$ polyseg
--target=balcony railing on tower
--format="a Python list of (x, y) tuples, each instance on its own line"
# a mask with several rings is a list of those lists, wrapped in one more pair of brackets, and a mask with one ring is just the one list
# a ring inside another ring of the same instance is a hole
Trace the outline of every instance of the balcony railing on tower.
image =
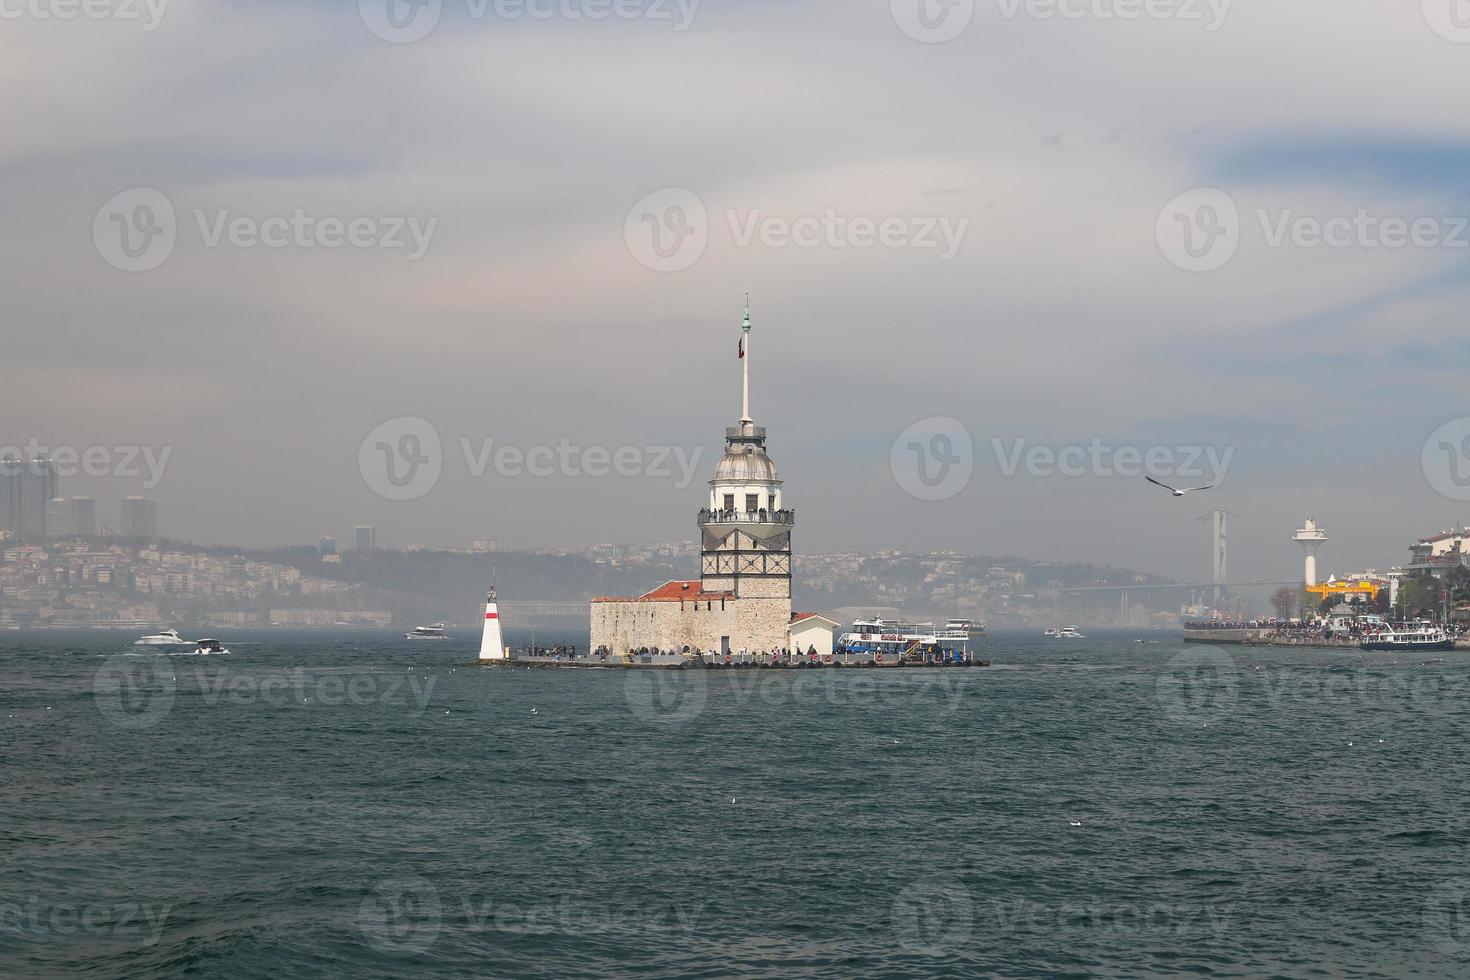
[(795, 510), (786, 510), (730, 511), (702, 509), (699, 513), (699, 524), (758, 524), (795, 525)]

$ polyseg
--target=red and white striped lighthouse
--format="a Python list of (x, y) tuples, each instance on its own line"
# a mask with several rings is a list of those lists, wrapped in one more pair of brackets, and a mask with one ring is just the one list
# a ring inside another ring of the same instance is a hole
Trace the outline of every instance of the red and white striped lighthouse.
[(480, 661), (503, 661), (508, 659), (508, 651), (504, 644), (498, 609), (495, 589), (492, 587), (487, 594), (487, 600), (482, 638), (482, 644), (479, 657)]

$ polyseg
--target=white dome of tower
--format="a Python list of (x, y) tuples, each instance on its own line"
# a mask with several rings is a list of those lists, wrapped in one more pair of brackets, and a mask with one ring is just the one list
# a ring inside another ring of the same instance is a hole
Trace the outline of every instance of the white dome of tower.
[(776, 465), (765, 452), (763, 446), (754, 443), (728, 445), (726, 452), (717, 465), (712, 483), (776, 483), (780, 481)]

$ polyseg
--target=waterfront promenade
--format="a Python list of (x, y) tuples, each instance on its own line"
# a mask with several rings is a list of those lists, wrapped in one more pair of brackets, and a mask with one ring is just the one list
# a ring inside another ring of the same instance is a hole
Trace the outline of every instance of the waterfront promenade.
[[(1185, 643), (1226, 645), (1358, 649), (1361, 637), (1356, 634), (1329, 634), (1318, 628), (1267, 626), (1236, 626), (1224, 624), (1187, 624), (1181, 637)], [(1455, 642), (1455, 650), (1470, 650), (1470, 638), (1459, 636)]]

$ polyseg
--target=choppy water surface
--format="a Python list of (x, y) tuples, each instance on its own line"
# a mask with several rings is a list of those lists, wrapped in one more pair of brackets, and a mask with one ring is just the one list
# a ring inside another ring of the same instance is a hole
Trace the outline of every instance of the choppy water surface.
[(1182, 975), (1454, 976), (1470, 972), (1465, 745), (1470, 654), (1444, 654), (1444, 662), (1337, 651), (1186, 649), (1167, 637), (1098, 636), (1076, 643), (1000, 633), (981, 642), (996, 666), (988, 670), (639, 673), (506, 671), (470, 667), (471, 643), (412, 644), (351, 636), (233, 641), (227, 658), (134, 654), (121, 636), (1, 636), (0, 976), (457, 977), (626, 973), (653, 976)]

